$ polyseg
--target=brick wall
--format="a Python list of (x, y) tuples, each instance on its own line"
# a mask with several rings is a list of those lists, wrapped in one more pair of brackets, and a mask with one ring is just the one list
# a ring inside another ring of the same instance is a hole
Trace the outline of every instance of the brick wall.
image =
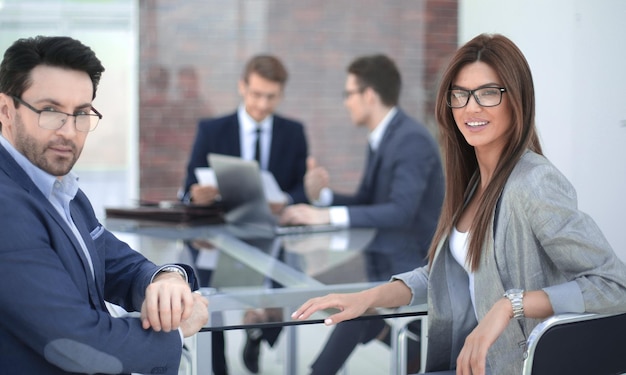
[[(341, 96), (346, 76), (345, 68), (354, 57), (365, 54), (384, 52), (397, 62), (403, 77), (403, 89), (400, 103), (404, 110), (422, 121), (434, 131), (432, 116), (437, 77), (441, 67), (457, 46), (457, 0), (397, 0), (390, 2), (363, 0), (325, 0), (305, 1), (269, 0), (188, 0), (184, 2), (173, 0), (145, 0), (140, 2), (140, 175), (141, 198), (150, 200), (173, 199), (184, 178), (186, 165), (199, 117), (220, 115), (232, 112), (239, 103), (236, 86), (244, 62), (252, 55), (258, 53), (272, 53), (282, 58), (290, 73), (285, 97), (278, 110), (281, 114), (301, 120), (306, 127), (310, 153), (329, 169), (332, 186), (342, 191), (352, 191), (358, 183), (364, 163), (366, 132), (351, 124)], [(183, 67), (197, 75), (197, 88), (184, 88), (178, 82), (178, 73)]]

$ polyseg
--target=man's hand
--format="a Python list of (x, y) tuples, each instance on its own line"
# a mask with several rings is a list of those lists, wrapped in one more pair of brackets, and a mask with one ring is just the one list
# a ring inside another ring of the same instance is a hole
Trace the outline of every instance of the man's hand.
[(189, 337), (197, 333), (208, 321), (208, 305), (209, 303), (207, 299), (198, 293), (192, 293), (193, 301), (193, 307), (191, 311), (191, 315), (186, 319), (181, 322), (180, 327), (184, 337)]
[(307, 159), (307, 171), (304, 177), (304, 182), (305, 192), (310, 202), (313, 202), (319, 199), (320, 191), (324, 188), (329, 186), (329, 175), (326, 169), (320, 166), (318, 166), (316, 161), (313, 157), (309, 156)]
[(176, 272), (163, 272), (155, 276), (154, 280), (146, 289), (146, 295), (141, 308), (141, 315), (142, 325), (144, 329), (151, 328), (156, 331), (163, 331), (168, 332), (172, 330), (178, 329), (182, 321), (189, 319), (194, 311), (195, 299), (187, 282)]
[(283, 210), (286, 206), (286, 203), (284, 202), (269, 202), (270, 211), (275, 215), (279, 215)]
[(214, 186), (208, 185), (204, 185), (194, 184), (190, 186), (190, 196), (193, 203), (199, 205), (207, 205), (213, 203), (219, 194), (219, 190)]
[(329, 208), (319, 208), (304, 204), (297, 204), (286, 207), (283, 211), (280, 217), (280, 224), (285, 225), (305, 225), (326, 224), (330, 223)]

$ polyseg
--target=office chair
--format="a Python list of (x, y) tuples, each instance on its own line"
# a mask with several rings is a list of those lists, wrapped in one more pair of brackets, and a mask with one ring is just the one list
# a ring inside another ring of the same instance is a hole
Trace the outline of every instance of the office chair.
[(524, 362), (522, 375), (552, 375), (556, 374), (581, 375), (610, 375), (626, 373), (626, 313), (606, 315), (598, 314), (569, 314), (555, 315), (535, 327), (529, 336), (527, 342), (527, 356)]

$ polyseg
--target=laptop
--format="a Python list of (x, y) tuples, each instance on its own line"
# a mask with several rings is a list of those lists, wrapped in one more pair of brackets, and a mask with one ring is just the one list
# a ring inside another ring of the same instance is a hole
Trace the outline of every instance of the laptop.
[(336, 231), (344, 228), (332, 224), (318, 225), (305, 225), (283, 226), (279, 225), (277, 216), (271, 212), (265, 192), (260, 170), (257, 162), (247, 160), (237, 157), (218, 154), (208, 154), (209, 165), (213, 168), (221, 197), (221, 203), (224, 209), (224, 218), (227, 223), (264, 228), (278, 235), (319, 232)]

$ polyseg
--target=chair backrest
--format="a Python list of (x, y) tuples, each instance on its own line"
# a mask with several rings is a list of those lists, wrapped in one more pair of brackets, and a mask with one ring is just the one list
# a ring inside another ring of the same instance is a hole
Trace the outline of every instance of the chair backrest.
[(527, 342), (527, 356), (524, 362), (523, 375), (545, 375), (563, 374), (574, 375), (579, 374), (610, 375), (626, 373), (626, 313), (608, 315), (592, 314), (566, 314), (553, 316), (535, 327), (529, 336)]

